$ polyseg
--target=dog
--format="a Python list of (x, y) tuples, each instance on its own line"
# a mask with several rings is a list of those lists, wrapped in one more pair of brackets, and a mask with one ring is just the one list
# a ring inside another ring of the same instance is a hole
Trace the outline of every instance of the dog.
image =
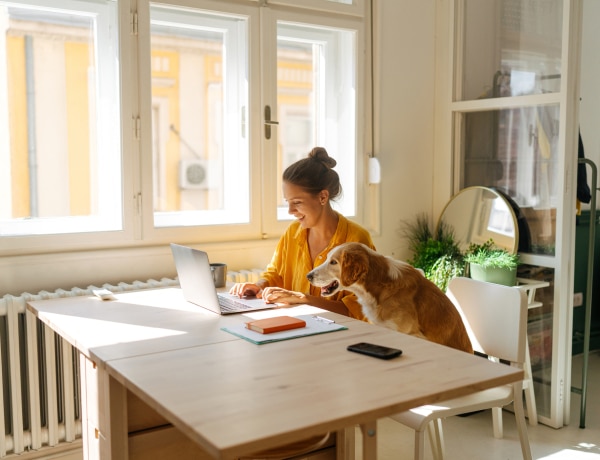
[(369, 322), (473, 354), (472, 345), (459, 312), (445, 293), (423, 275), (419, 270), (407, 263), (380, 254), (361, 243), (349, 242), (333, 248), (328, 254), (324, 263), (312, 270), (306, 275), (310, 283), (320, 288), (323, 296), (330, 296), (341, 290), (345, 290), (354, 293), (361, 304), (363, 313)]

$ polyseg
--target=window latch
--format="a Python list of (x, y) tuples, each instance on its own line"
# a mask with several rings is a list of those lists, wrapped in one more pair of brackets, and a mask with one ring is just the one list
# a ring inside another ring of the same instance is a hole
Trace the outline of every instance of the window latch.
[(274, 120), (271, 119), (271, 107), (268, 105), (266, 105), (264, 110), (265, 138), (267, 139), (271, 139), (271, 125), (278, 125), (279, 123), (278, 121)]

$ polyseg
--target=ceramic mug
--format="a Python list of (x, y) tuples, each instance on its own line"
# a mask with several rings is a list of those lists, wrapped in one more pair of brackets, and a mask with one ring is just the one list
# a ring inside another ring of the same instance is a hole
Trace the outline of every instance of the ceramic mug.
[(214, 283), (217, 288), (226, 286), (227, 269), (227, 265), (224, 263), (211, 263), (210, 265)]

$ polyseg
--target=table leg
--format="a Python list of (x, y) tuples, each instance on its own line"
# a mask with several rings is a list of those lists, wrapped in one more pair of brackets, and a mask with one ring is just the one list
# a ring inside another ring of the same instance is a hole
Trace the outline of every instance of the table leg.
[(84, 458), (91, 460), (128, 460), (128, 455), (127, 391), (124, 386), (110, 376), (104, 367), (99, 366), (80, 353), (81, 406), (82, 412), (82, 430)]
[(128, 460), (128, 434), (127, 411), (127, 391), (124, 386), (112, 377), (109, 377), (110, 419), (109, 423), (110, 437), (111, 460)]
[(336, 432), (336, 458), (339, 460), (351, 460), (355, 459), (355, 427), (349, 427), (344, 429), (343, 429)]
[(377, 460), (377, 420), (369, 422), (360, 425), (362, 433), (363, 443), (363, 460)]

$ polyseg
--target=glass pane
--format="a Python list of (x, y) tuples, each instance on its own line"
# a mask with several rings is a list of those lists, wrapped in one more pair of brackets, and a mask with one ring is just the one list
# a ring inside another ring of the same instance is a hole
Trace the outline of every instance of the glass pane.
[(518, 276), (527, 279), (533, 286), (537, 282), (548, 283), (547, 287), (537, 288), (535, 292), (534, 302), (528, 309), (528, 341), (537, 411), (539, 416), (551, 418), (551, 397), (552, 351), (553, 341), (552, 337), (554, 309), (554, 269), (529, 265), (521, 265), (518, 269)]
[[(463, 183), (465, 187), (479, 185), (493, 187), (509, 200), (518, 219), (519, 237), (519, 252), (555, 255), (556, 236), (556, 211), (562, 197), (559, 189), (558, 152), (559, 105), (551, 105), (458, 114), (456, 119), (462, 128)], [(536, 308), (530, 307), (528, 330), (530, 354), (538, 414), (547, 417), (551, 415), (552, 334), (554, 310), (554, 269), (528, 265), (521, 265), (518, 269), (518, 276), (532, 281), (548, 282), (550, 286), (537, 289), (535, 294)]]
[[(306, 156), (315, 145), (325, 147), (330, 155), (337, 160), (336, 170), (342, 180), (343, 198), (335, 205), (345, 215), (355, 215), (356, 191), (355, 181), (356, 171), (356, 65), (355, 32), (349, 31), (279, 22), (277, 30), (277, 118), (279, 122), (278, 171), (278, 190), (281, 190), (281, 177), (284, 169), (294, 162)], [(283, 220), (290, 219), (287, 206), (280, 195), (278, 199), (278, 219)]]
[(556, 92), (560, 90), (561, 77), (562, 33), (562, 0), (464, 0), (464, 7), (462, 61), (462, 93), (457, 95), (457, 100), (469, 100)]
[(121, 185), (118, 82), (117, 29), (108, 21), (114, 21), (116, 2), (105, 1), (87, 2), (60, 2), (61, 8), (46, 8), (34, 2), (0, 2), (0, 98), (3, 102), (0, 106), (0, 235), (48, 234), (121, 229)]
[(533, 253), (554, 255), (556, 235), (556, 209), (562, 197), (559, 188), (558, 151), (559, 105), (551, 105), (461, 114), (464, 133), (461, 149), (463, 157), (463, 187), (478, 185), (496, 188), (508, 196), (518, 208), (521, 222), (519, 229), (519, 251)]
[(238, 18), (207, 14), (192, 10), (153, 6), (151, 12), (152, 136), (153, 154), (153, 198), (156, 227), (229, 223), (249, 222), (249, 150), (247, 126), (247, 48), (246, 21)]

